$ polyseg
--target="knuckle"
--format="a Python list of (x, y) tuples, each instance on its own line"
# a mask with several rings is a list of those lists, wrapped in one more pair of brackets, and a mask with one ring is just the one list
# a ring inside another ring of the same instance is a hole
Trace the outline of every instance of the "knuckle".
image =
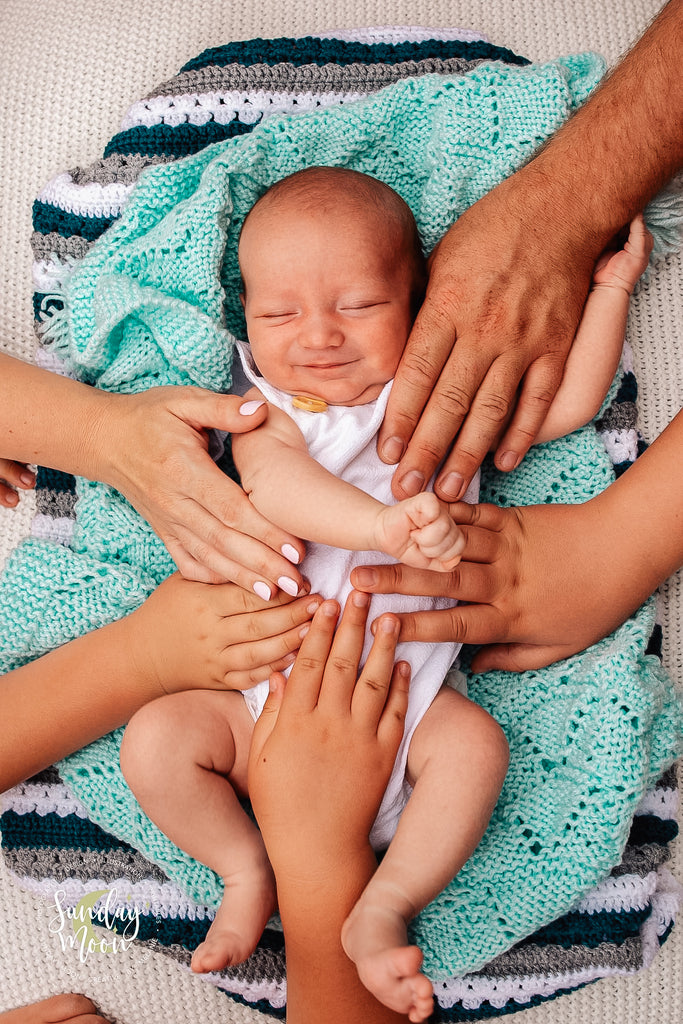
[(448, 413), (452, 414), (463, 415), (468, 411), (471, 403), (471, 397), (468, 391), (449, 378), (440, 380), (439, 385), (434, 395), (434, 399), (437, 405), (442, 408)]
[(328, 663), (333, 669), (341, 674), (355, 673), (357, 666), (351, 659), (337, 655), (333, 655), (329, 658)]

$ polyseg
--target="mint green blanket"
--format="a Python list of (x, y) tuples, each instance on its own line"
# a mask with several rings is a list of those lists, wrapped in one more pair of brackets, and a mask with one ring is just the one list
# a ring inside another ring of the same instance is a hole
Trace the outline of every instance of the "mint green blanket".
[[(428, 250), (463, 211), (521, 164), (587, 95), (602, 73), (603, 63), (591, 54), (522, 69), (490, 64), (456, 78), (429, 76), (399, 82), (364, 101), (300, 116), (272, 117), (246, 137), (222, 142), (185, 159), (146, 170), (134, 188), (121, 217), (56, 289), (66, 306), (49, 323), (45, 337), (74, 374), (106, 390), (134, 393), (161, 384), (194, 384), (223, 391), (231, 385), (232, 335), (243, 335), (236, 258), (236, 234), (249, 207), (270, 183), (301, 167), (319, 163), (349, 166), (384, 179), (410, 203)], [(415, 937), (425, 952), (425, 968), (436, 978), (470, 971), (565, 911), (619, 861), (638, 799), (681, 750), (683, 719), (671, 685), (656, 659), (645, 653), (654, 618), (651, 602), (613, 635), (570, 661), (519, 676), (498, 671), (470, 679), (470, 694), (502, 723), (511, 745), (511, 765), (503, 793), (483, 842), (452, 884), (415, 922)], [(122, 497), (104, 485), (79, 481), (76, 533), (72, 547), (31, 539), (16, 549), (0, 581), (0, 670), (6, 671), (137, 607), (174, 566), (159, 540)], [(178, 850), (145, 818), (125, 785), (118, 766), (120, 731), (100, 740), (60, 764), (61, 776), (85, 803), (93, 819), (144, 852), (201, 903), (218, 904), (220, 880)], [(613, 480), (612, 465), (593, 427), (587, 427), (564, 439), (536, 448), (515, 474), (506, 478), (487, 470), (482, 498), (512, 504), (585, 501)]]

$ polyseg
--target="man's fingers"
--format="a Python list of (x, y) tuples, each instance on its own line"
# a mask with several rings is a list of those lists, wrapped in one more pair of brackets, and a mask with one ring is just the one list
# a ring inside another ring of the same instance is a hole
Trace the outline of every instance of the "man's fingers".
[(518, 672), (539, 669), (569, 656), (573, 651), (565, 646), (546, 646), (527, 644), (493, 644), (482, 648), (474, 657), (471, 664), (472, 671), (482, 673), (496, 669)]
[(428, 296), (416, 318), (395, 377), (384, 420), (378, 437), (377, 448), (380, 459), (389, 464), (398, 463), (407, 447), (416, 425), (429, 400), (437, 380), (453, 346), (455, 333), (450, 317), (440, 311)]
[(509, 424), (496, 449), (495, 462), (498, 469), (509, 471), (517, 467), (533, 443), (545, 419), (562, 380), (563, 363), (552, 355), (539, 359), (530, 367), (525, 376), (515, 410)]

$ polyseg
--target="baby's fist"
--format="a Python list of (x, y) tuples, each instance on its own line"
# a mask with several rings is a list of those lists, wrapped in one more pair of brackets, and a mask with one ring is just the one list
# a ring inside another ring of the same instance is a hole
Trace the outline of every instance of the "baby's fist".
[(410, 566), (444, 572), (450, 571), (460, 560), (465, 544), (463, 535), (449, 515), (447, 507), (431, 492), (422, 492), (393, 506), (386, 506), (378, 517), (377, 548)]

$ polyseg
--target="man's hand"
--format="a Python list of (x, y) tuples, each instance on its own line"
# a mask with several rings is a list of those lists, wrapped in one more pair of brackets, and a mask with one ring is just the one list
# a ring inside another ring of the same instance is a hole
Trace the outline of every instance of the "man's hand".
[(422, 491), (455, 439), (455, 445), (440, 472), (434, 489), (446, 501), (459, 500), (488, 450), (495, 449), (497, 467), (508, 471), (517, 465), (530, 447), (561, 381), (564, 366), (580, 318), (600, 242), (572, 251), (560, 209), (537, 209), (528, 195), (530, 168), (526, 168), (478, 201), (459, 218), (432, 253), (428, 293), (416, 320), (398, 370), (378, 442), (379, 455), (386, 463), (399, 462), (392, 490), (399, 499)]

